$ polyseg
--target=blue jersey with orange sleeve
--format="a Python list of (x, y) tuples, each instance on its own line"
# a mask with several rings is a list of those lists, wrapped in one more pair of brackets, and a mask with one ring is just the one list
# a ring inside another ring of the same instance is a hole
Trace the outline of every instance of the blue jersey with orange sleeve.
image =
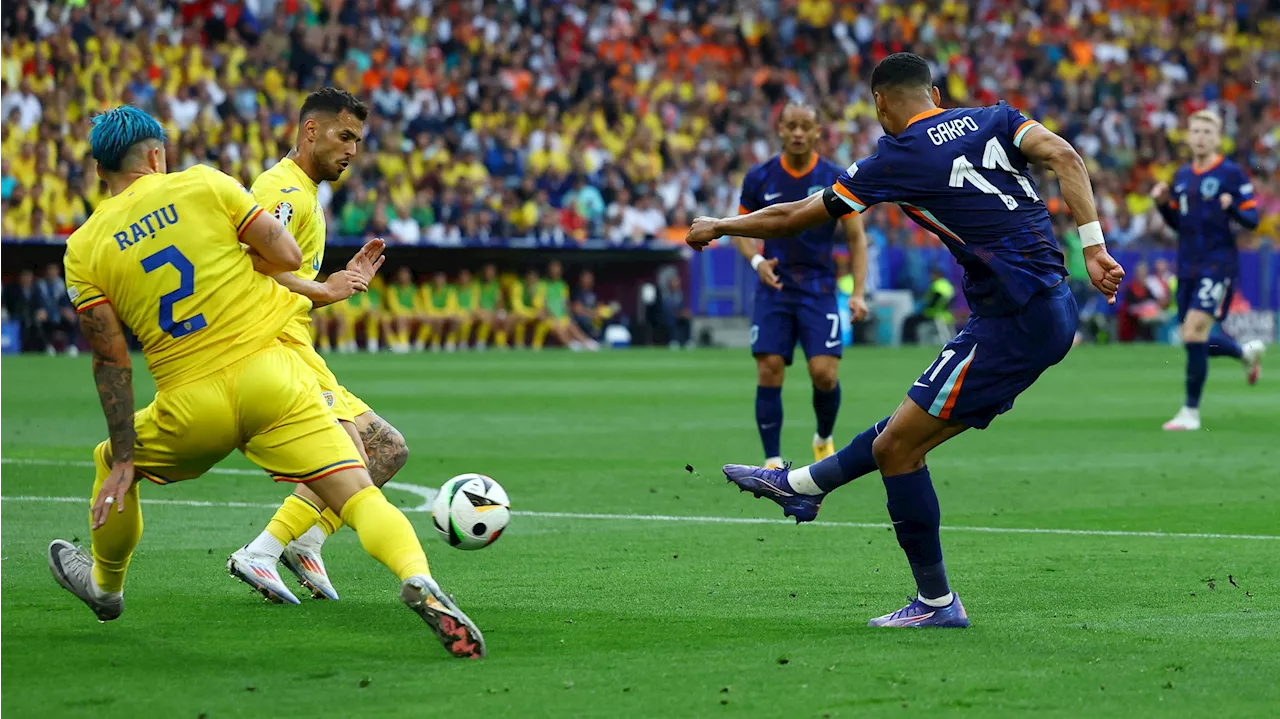
[[(809, 294), (830, 294), (835, 292), (835, 270), (832, 254), (833, 242), (836, 238), (836, 219), (829, 223), (803, 232), (796, 237), (778, 238), (765, 241), (763, 255), (768, 259), (778, 259), (776, 273), (785, 290), (796, 290)], [(801, 200), (830, 186), (841, 173), (840, 167), (814, 153), (808, 166), (798, 169), (788, 167), (779, 155), (754, 167), (744, 176), (740, 198), (740, 211), (748, 213), (771, 205)]]
[[(1202, 278), (1228, 279), (1237, 276), (1238, 254), (1232, 219), (1250, 230), (1258, 225), (1259, 217), (1252, 184), (1243, 169), (1233, 162), (1218, 156), (1208, 167), (1198, 170), (1188, 163), (1175, 172), (1172, 185), (1172, 196), (1168, 202), (1158, 205), (1164, 220), (1178, 233), (1178, 277), (1185, 280), (1195, 280)], [(1224, 210), (1220, 199), (1223, 194), (1231, 195), (1231, 204)]]
[(1038, 124), (1004, 103), (988, 107), (943, 110), (939, 108), (916, 115), (900, 135), (881, 137), (876, 154), (852, 164), (831, 188), (854, 211), (860, 212), (880, 202), (898, 203), (913, 221), (937, 235), (965, 270), (964, 293), (972, 311), (979, 315), (1007, 315), (1019, 311), (1034, 295), (1061, 282), (1067, 273), (1052, 227), (1050, 216), (1028, 169), (1028, 161), (1019, 148), (1027, 131)]

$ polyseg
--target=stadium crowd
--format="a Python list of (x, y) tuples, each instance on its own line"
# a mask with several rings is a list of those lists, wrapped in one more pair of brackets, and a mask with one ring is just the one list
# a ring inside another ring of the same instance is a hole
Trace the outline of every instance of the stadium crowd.
[[(396, 243), (455, 243), (462, 238), (531, 237), (551, 246), (599, 236), (621, 245), (673, 235), (695, 215), (733, 212), (742, 173), (774, 151), (773, 119), (786, 100), (806, 100), (823, 110), (826, 154), (843, 164), (871, 152), (880, 133), (866, 82), (870, 66), (888, 53), (908, 48), (931, 59), (946, 105), (983, 104), (1005, 98), (1071, 140), (1090, 164), (1109, 240), (1117, 245), (1168, 240), (1147, 193), (1154, 181), (1169, 179), (1179, 160), (1180, 116), (1210, 104), (1225, 115), (1228, 151), (1253, 169), (1266, 225), (1257, 235), (1276, 237), (1280, 115), (1280, 20), (1263, 0), (1059, 0), (1030, 4), (1002, 0), (922, 2), (795, 0), (698, 2), (343, 0), (121, 0), (91, 3), (38, 0), (3, 3), (3, 229), (6, 237), (51, 236), (73, 230), (104, 196), (87, 157), (87, 118), (121, 102), (133, 103), (163, 118), (172, 166), (211, 163), (248, 182), (288, 150), (301, 96), (327, 82), (364, 97), (375, 108), (356, 169), (322, 196), (332, 233), (349, 236), (382, 235)], [(893, 243), (931, 241), (893, 209), (879, 209), (867, 215), (874, 241)]]

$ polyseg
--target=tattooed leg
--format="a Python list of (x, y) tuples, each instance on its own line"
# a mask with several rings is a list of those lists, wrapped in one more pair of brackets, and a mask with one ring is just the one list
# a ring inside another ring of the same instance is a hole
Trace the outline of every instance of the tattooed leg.
[(369, 473), (374, 484), (380, 487), (392, 478), (407, 462), (409, 451), (403, 436), (398, 430), (373, 412), (369, 411), (355, 418), (355, 425), (358, 430)]

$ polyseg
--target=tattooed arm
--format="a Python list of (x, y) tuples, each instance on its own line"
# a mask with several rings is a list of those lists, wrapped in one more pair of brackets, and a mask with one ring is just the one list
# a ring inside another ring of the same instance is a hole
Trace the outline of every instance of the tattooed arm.
[(93, 525), (95, 529), (107, 521), (109, 505), (116, 504), (118, 512), (123, 510), (123, 498), (134, 482), (134, 448), (136, 437), (134, 422), (134, 403), (131, 361), (120, 321), (111, 303), (104, 303), (90, 307), (79, 314), (80, 329), (92, 351), (95, 382), (107, 423), (110, 441), (111, 471), (93, 505)]
[(300, 268), (302, 261), (302, 254), (296, 240), (284, 225), (269, 212), (259, 212), (242, 231), (241, 240), (250, 247), (250, 255), (254, 263), (254, 269), (260, 273), (272, 276), (285, 272), (293, 272)]

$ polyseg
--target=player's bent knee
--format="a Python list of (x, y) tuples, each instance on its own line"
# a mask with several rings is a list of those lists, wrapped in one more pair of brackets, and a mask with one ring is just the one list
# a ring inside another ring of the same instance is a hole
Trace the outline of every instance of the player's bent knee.
[(364, 467), (356, 467), (351, 469), (333, 473), (307, 483), (306, 487), (316, 494), (331, 509), (340, 515), (343, 507), (348, 500), (358, 492), (373, 485), (369, 472)]
[(388, 471), (385, 478), (379, 477), (375, 479), (377, 485), (381, 486), (398, 472), (407, 462), (409, 451), (403, 435), (395, 428), (387, 423), (387, 449), (386, 464)]
[(1197, 312), (1190, 312), (1181, 327), (1181, 337), (1184, 343), (1191, 342), (1203, 342), (1208, 340), (1213, 323), (1213, 318), (1205, 313)]
[(781, 355), (757, 355), (758, 384), (762, 386), (771, 387), (781, 386), (785, 375), (785, 363)]
[(889, 477), (908, 473), (920, 468), (924, 463), (923, 454), (918, 447), (914, 447), (902, 438), (890, 425), (883, 433), (876, 437), (872, 444), (872, 455), (883, 476)]
[(838, 383), (838, 370), (834, 367), (824, 366), (811, 371), (811, 378), (813, 386), (820, 391), (827, 392), (834, 390)]

